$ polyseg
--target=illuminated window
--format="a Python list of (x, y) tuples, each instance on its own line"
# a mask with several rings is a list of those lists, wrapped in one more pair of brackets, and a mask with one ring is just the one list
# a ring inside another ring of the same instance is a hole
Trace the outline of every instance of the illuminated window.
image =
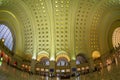
[(13, 38), (12, 34), (10, 30), (6, 25), (0, 24), (0, 39), (4, 39), (4, 45), (10, 49), (11, 51), (13, 47)]
[(120, 27), (119, 27), (115, 29), (113, 33), (112, 38), (113, 47), (118, 47), (119, 46), (118, 43), (120, 43)]

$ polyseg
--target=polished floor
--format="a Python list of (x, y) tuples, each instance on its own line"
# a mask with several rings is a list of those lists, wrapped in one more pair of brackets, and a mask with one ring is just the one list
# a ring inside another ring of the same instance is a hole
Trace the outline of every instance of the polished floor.
[[(3, 63), (1, 67), (0, 65), (0, 80), (64, 80), (62, 79), (60, 79), (56, 77), (51, 79), (52, 78), (46, 77), (45, 77), (37, 75), (31, 75), (25, 72), (20, 71), (7, 65), (8, 64)], [(66, 80), (119, 80), (120, 78), (120, 65), (118, 64), (117, 66), (115, 63), (111, 65), (110, 71), (107, 70), (107, 68), (104, 68), (102, 72), (95, 72), (84, 75), (80, 75), (79, 77), (71, 77), (71, 79), (64, 79)]]

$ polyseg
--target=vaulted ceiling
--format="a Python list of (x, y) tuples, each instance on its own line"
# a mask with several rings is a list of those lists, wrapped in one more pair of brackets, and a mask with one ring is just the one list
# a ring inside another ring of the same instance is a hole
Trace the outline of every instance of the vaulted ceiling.
[(17, 54), (17, 55), (22, 56), (25, 54), (29, 54), (33, 56), (35, 59), (37, 55), (42, 52), (48, 55), (50, 55), (49, 56), (51, 60), (55, 60), (55, 57), (60, 54), (63, 54), (68, 55), (69, 58), (74, 60), (76, 55), (80, 53), (82, 53), (88, 57), (92, 57), (92, 52), (94, 51), (98, 51), (102, 54), (107, 53), (112, 47), (113, 46), (112, 41), (112, 35), (115, 28), (119, 27), (120, 23), (119, 21), (120, 17), (120, 0), (0, 0), (0, 23), (3, 24), (7, 25), (11, 30), (14, 35), (15, 47), (13, 51)]

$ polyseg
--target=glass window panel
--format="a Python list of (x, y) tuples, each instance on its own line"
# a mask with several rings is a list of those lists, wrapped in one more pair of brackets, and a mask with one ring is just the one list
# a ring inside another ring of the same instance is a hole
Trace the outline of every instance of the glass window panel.
[(66, 59), (62, 58), (57, 62), (57, 66), (64, 66), (68, 65), (68, 63)]
[(46, 61), (46, 65), (49, 65), (49, 61)]
[(11, 51), (13, 47), (13, 39), (12, 34), (9, 28), (6, 26), (2, 24), (0, 24), (0, 39), (4, 38), (5, 40), (4, 45), (10, 49)]
[(4, 27), (0, 35), (0, 38), (5, 38), (3, 37), (7, 29), (8, 28)]
[(8, 43), (11, 36), (8, 36), (5, 40), (5, 45), (7, 45), (7, 43)]
[(0, 24), (0, 33), (3, 28), (2, 24), (1, 26)]
[(9, 48), (12, 43), (12, 39), (10, 37), (10, 39), (7, 46)]
[(8, 38), (7, 37), (9, 34), (9, 30), (6, 30), (5, 35), (4, 33), (4, 38)]

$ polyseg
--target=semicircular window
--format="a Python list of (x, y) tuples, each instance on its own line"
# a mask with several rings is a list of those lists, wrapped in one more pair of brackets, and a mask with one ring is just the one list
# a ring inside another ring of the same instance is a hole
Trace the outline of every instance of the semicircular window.
[(66, 58), (62, 57), (60, 58), (59, 58), (57, 62), (57, 66), (67, 66), (68, 64), (68, 60)]
[(9, 48), (9, 50), (12, 50), (13, 46), (13, 38), (12, 34), (10, 30), (6, 25), (2, 24), (0, 24), (0, 39), (4, 39), (5, 42), (4, 43), (5, 46)]
[(42, 64), (46, 66), (50, 65), (49, 64), (49, 59), (47, 57), (43, 57), (40, 62), (40, 64)]
[(76, 58), (76, 64), (78, 65), (83, 63), (87, 63), (87, 61), (84, 55), (82, 54), (78, 54)]
[(113, 33), (112, 38), (113, 47), (118, 47), (120, 43), (120, 27), (119, 27), (115, 29)]

